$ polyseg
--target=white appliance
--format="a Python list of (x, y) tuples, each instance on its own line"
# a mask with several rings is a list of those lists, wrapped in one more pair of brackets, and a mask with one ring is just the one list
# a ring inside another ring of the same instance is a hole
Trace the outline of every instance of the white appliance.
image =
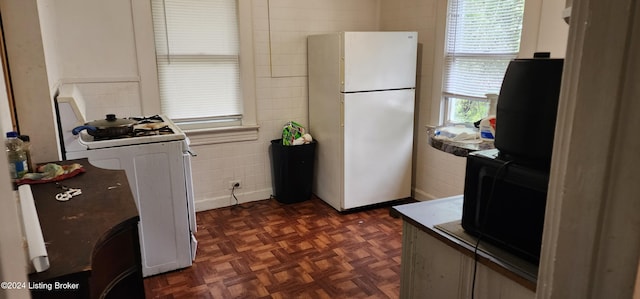
[(60, 94), (56, 97), (61, 144), (66, 159), (88, 158), (89, 162), (94, 166), (107, 169), (124, 169), (126, 173), (140, 215), (139, 230), (143, 276), (149, 276), (190, 266), (195, 257), (197, 242), (194, 236), (196, 228), (191, 167), (191, 153), (189, 147), (189, 141), (184, 132), (165, 116), (161, 115), (136, 118), (141, 123), (146, 122), (163, 123), (165, 126), (158, 130), (140, 132), (124, 138), (97, 140), (85, 131), (81, 131), (79, 135), (72, 135), (72, 129), (85, 123), (85, 105), (81, 94), (74, 84), (60, 86)]
[(332, 34), (308, 36), (309, 128), (309, 132), (318, 140), (315, 170), (314, 193), (339, 211), (410, 197), (411, 193), (414, 110), (417, 51), (417, 32), (341, 32)]

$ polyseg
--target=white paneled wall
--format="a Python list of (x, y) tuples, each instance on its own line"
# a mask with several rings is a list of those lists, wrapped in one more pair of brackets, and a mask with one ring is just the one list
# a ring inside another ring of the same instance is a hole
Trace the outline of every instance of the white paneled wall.
[(415, 189), (417, 199), (424, 200), (439, 198), (462, 194), (464, 189), (464, 183), (466, 158), (458, 157), (435, 149), (427, 145), (422, 147), (419, 153), (419, 162), (415, 165), (418, 176), (416, 179), (417, 183)]
[(427, 139), (426, 126), (438, 123), (439, 119), (430, 119), (433, 102), (440, 99), (433, 99), (433, 81), (434, 71), (437, 67), (435, 63), (438, 58), (434, 56), (438, 53), (437, 47), (443, 47), (442, 43), (437, 41), (437, 30), (444, 28), (437, 22), (442, 20), (442, 16), (437, 15), (442, 12), (443, 4), (446, 8), (446, 0), (381, 0), (381, 30), (410, 30), (418, 32), (419, 48), (419, 60), (416, 99), (416, 109), (414, 157), (413, 186), (415, 199), (426, 200), (462, 194), (464, 186), (464, 179), (466, 159), (449, 154), (433, 149), (428, 143)]
[(268, 145), (256, 142), (239, 142), (237, 143), (227, 143), (208, 146), (201, 146), (193, 148), (199, 155), (193, 159), (193, 170), (194, 186), (196, 193), (196, 210), (203, 210), (232, 205), (235, 201), (231, 194), (229, 180), (240, 180), (242, 188), (236, 191), (239, 202), (243, 202), (268, 198), (271, 193), (270, 173), (268, 153)]
[(445, 0), (368, 0), (346, 1), (336, 0), (326, 1), (252, 0), (254, 58), (256, 77), (256, 99), (259, 136), (258, 141), (197, 146), (193, 149), (199, 154), (194, 160), (194, 186), (196, 193), (196, 209), (202, 210), (226, 206), (235, 203), (228, 188), (230, 180), (241, 180), (243, 187), (235, 192), (240, 202), (267, 199), (272, 193), (271, 167), (268, 151), (271, 140), (279, 138), (284, 124), (292, 119), (307, 127), (308, 121), (307, 102), (306, 49), (306, 35), (328, 32), (355, 30), (405, 30), (418, 31), (422, 50), (418, 91), (418, 117), (416, 123), (416, 151), (414, 173), (414, 187), (416, 198), (424, 200), (463, 193), (465, 159), (434, 150), (427, 144), (424, 126), (429, 123), (428, 117), (430, 110), (436, 23), (436, 2)]
[(239, 202), (267, 199), (272, 193), (271, 166), (268, 151), (271, 140), (280, 138), (283, 125), (289, 121), (295, 121), (307, 127), (308, 121), (307, 79), (306, 72), (306, 35), (318, 33), (351, 30), (378, 30), (377, 23), (378, 0), (368, 0), (346, 1), (339, 0), (323, 1), (252, 0), (252, 10), (256, 95), (257, 120), (260, 127), (258, 141), (195, 146), (194, 150), (199, 154), (193, 161), (194, 188), (196, 193), (196, 210), (204, 210), (226, 206), (236, 203), (228, 187), (231, 180), (242, 180), (242, 188), (236, 191)]
[[(257, 140), (231, 143), (196, 145), (192, 149), (199, 154), (193, 160), (194, 185), (197, 209), (202, 210), (226, 206), (235, 203), (228, 187), (230, 180), (242, 180), (242, 188), (235, 192), (240, 202), (267, 199), (272, 193), (271, 172), (268, 151), (271, 140), (279, 138), (283, 124), (292, 120), (308, 126), (306, 59), (306, 35), (319, 33), (355, 30), (405, 30), (418, 31), (421, 52), (417, 93), (416, 144), (414, 163), (414, 188), (417, 199), (428, 199), (461, 193), (464, 169), (464, 160), (431, 149), (427, 143), (424, 126), (438, 121), (429, 119), (434, 65), (434, 52), (436, 48), (437, 5), (445, 0), (245, 0), (250, 2), (251, 11), (240, 14), (243, 18), (249, 18), (253, 26), (252, 32), (256, 107), (259, 132)], [(69, 53), (59, 56), (63, 79), (70, 82), (77, 82), (87, 101), (88, 119), (102, 119), (107, 112), (123, 116), (143, 114), (142, 104), (146, 101), (140, 97), (141, 82), (136, 81), (140, 75), (136, 66), (136, 45), (131, 43), (131, 7), (127, 6), (128, 1), (118, 0), (118, 5), (108, 10), (122, 25), (116, 25), (98, 22), (78, 16), (88, 11), (91, 16), (101, 10), (103, 5), (83, 3), (75, 6), (81, 0), (66, 0), (53, 7), (59, 22), (59, 32), (75, 32), (84, 37), (83, 22), (90, 28), (98, 27), (99, 37), (87, 37), (101, 45), (100, 51), (82, 52), (79, 60)], [(75, 36), (61, 35), (66, 44), (76, 44)], [(106, 57), (105, 63), (114, 62), (104, 67), (95, 61)], [(73, 22), (60, 22), (73, 12)], [(109, 43), (103, 41), (101, 36), (106, 36)], [(109, 52), (109, 58), (101, 54)], [(120, 49), (114, 53), (111, 48)]]
[(87, 121), (90, 121), (105, 118), (106, 113), (116, 114), (117, 117), (124, 117), (142, 115), (140, 104), (139, 86), (138, 82), (102, 82), (100, 83), (75, 83), (82, 94), (85, 101), (87, 114), (85, 116)]
[[(464, 160), (430, 149), (427, 143), (424, 125), (438, 121), (429, 120), (433, 71), (438, 1), (446, 3), (446, 0), (249, 0), (251, 11), (239, 14), (254, 26), (252, 32), (256, 107), (259, 129), (258, 140), (252, 141), (192, 146), (199, 155), (193, 159), (194, 185), (197, 209), (201, 210), (226, 206), (235, 203), (228, 187), (231, 180), (242, 180), (242, 187), (236, 194), (240, 202), (267, 199), (272, 193), (271, 171), (268, 151), (271, 140), (279, 138), (283, 124), (292, 120), (308, 126), (306, 59), (306, 35), (340, 31), (408, 30), (418, 31), (421, 53), (417, 94), (416, 149), (413, 185), (418, 199), (427, 199), (460, 193), (464, 169)], [(66, 54), (60, 53), (61, 76), (68, 82), (77, 82), (87, 101), (87, 120), (100, 119), (107, 113), (125, 116), (146, 113), (142, 106), (146, 99), (140, 97), (141, 82), (136, 81), (140, 75), (136, 66), (136, 45), (132, 41), (131, 8), (127, 0), (118, 0), (116, 5), (106, 10), (111, 17), (118, 18), (113, 22), (97, 22), (92, 16), (104, 10), (104, 5), (73, 0), (65, 0), (51, 8), (58, 20), (58, 32), (74, 33), (71, 35), (59, 35), (64, 41), (60, 47)], [(77, 44), (76, 35), (101, 46), (95, 52), (69, 46)], [(90, 35), (91, 28), (100, 34)]]
[(270, 21), (271, 59), (271, 69), (273, 77), (292, 76), (307, 76), (306, 63), (307, 51), (305, 38), (309, 35), (341, 31), (371, 31), (378, 30), (378, 6), (379, 0), (325, 0), (321, 1), (313, 0), (268, 0)]
[(439, 104), (438, 81), (433, 74), (439, 75), (443, 45), (444, 25), (447, 1), (443, 0), (252, 0), (252, 11), (257, 115), (260, 128), (258, 140), (253, 142), (199, 146), (195, 149), (201, 154), (194, 161), (197, 208), (204, 209), (225, 206), (233, 203), (227, 185), (231, 179), (243, 180), (243, 189), (238, 190), (240, 202), (268, 198), (271, 193), (271, 178), (268, 151), (270, 140), (278, 138), (283, 124), (291, 119), (307, 126), (306, 35), (329, 32), (355, 30), (409, 30), (418, 32), (420, 48), (416, 97), (415, 146), (413, 183), (414, 197), (420, 200), (426, 200), (459, 194), (463, 192), (466, 159), (433, 149), (427, 142), (426, 125), (438, 125)]

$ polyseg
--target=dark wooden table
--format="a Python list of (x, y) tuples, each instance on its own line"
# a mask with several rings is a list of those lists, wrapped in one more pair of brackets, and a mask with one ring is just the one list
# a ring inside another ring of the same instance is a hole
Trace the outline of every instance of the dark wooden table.
[[(74, 177), (56, 183), (32, 184), (32, 191), (48, 254), (50, 268), (46, 271), (29, 275), (33, 298), (98, 298), (102, 296), (106, 298), (144, 298), (138, 231), (139, 214), (124, 170), (108, 170), (94, 167), (85, 159), (56, 162), (61, 165), (76, 163), (82, 164), (87, 171)], [(82, 189), (82, 194), (64, 202), (55, 200), (55, 195), (63, 191), (61, 185)], [(45, 289), (34, 289), (41, 287)]]

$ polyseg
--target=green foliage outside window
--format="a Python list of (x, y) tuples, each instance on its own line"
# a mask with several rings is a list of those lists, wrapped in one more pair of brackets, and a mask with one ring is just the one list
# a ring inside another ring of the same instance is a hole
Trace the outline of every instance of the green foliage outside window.
[(471, 100), (461, 99), (456, 99), (450, 98), (452, 111), (450, 121), (457, 123), (473, 123), (480, 120), (488, 115), (489, 110), (490, 106), (488, 102)]

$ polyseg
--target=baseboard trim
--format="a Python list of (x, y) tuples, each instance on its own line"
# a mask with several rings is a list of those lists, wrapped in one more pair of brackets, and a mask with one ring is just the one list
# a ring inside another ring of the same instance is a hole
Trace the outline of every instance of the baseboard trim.
[[(227, 207), (231, 206), (235, 204), (235, 199), (231, 195), (222, 196), (211, 198), (207, 198), (195, 201), (195, 211), (197, 212), (220, 208)], [(237, 192), (235, 194), (238, 199), (238, 203), (243, 203), (262, 200), (271, 198), (272, 192), (272, 188), (267, 188), (269, 189), (265, 189), (241, 193)]]
[(413, 191), (413, 198), (419, 201), (425, 201), (432, 200), (437, 198), (439, 198), (435, 196), (420, 189), (416, 188)]
[[(195, 211), (197, 212), (220, 208), (231, 206), (235, 204), (235, 200), (231, 195), (203, 199), (195, 201)], [(236, 196), (238, 199), (239, 203), (243, 203), (262, 200), (271, 198), (272, 192), (272, 188), (264, 189), (242, 193), (235, 192)], [(420, 201), (426, 201), (439, 198), (418, 188), (413, 189), (413, 199)]]

